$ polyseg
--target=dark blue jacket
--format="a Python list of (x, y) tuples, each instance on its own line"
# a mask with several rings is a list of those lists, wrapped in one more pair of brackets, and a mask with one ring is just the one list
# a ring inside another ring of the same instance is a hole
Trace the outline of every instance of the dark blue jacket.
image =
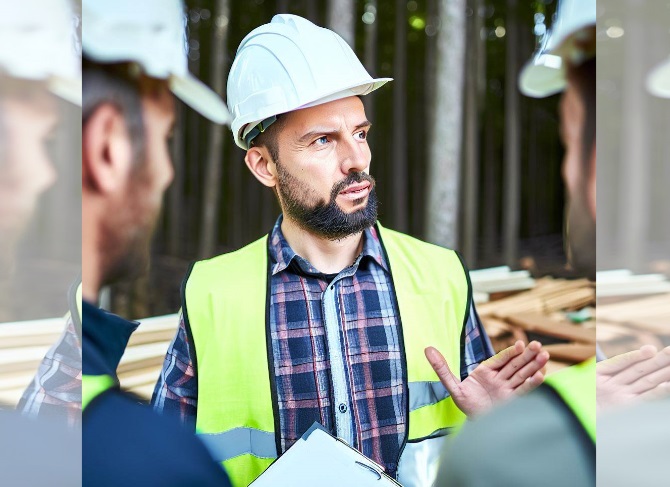
[[(83, 454), (83, 485), (93, 487), (116, 486), (206, 486), (229, 487), (230, 483), (223, 469), (212, 459), (204, 446), (193, 434), (183, 430), (175, 418), (159, 416), (148, 406), (140, 403), (138, 399), (116, 388), (107, 391), (92, 400), (84, 411), (82, 440)], [(131, 334), (138, 325), (84, 302), (82, 311), (83, 375), (109, 375), (116, 378), (116, 370)]]

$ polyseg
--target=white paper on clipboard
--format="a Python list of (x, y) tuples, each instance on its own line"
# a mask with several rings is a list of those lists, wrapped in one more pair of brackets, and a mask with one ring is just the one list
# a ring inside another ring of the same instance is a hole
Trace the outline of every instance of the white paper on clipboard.
[(381, 467), (341, 440), (334, 437), (319, 424), (315, 422), (306, 433), (260, 476), (249, 487), (338, 487), (347, 486), (366, 487), (401, 487), (399, 483), (384, 473)]

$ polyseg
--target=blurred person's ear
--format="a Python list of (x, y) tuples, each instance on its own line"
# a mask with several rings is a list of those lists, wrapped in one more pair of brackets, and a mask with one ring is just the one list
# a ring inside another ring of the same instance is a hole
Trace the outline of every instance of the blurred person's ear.
[(133, 159), (133, 150), (129, 133), (122, 113), (111, 104), (105, 103), (96, 109), (88, 118), (82, 128), (82, 174), (83, 190), (102, 195), (114, 193), (125, 186), (131, 171)]
[(245, 163), (254, 176), (264, 185), (268, 187), (275, 187), (278, 181), (276, 164), (272, 160), (266, 147), (262, 146), (253, 146), (249, 148), (245, 157)]

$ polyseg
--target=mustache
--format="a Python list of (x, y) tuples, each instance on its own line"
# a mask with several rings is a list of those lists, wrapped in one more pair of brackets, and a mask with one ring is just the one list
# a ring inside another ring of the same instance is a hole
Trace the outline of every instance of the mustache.
[(374, 178), (370, 175), (366, 173), (362, 172), (355, 172), (349, 174), (345, 179), (339, 182), (334, 185), (331, 191), (331, 201), (335, 200), (339, 194), (341, 192), (349, 186), (353, 184), (358, 183), (365, 181), (369, 182), (371, 186), (370, 189), (371, 191), (375, 188), (376, 182)]

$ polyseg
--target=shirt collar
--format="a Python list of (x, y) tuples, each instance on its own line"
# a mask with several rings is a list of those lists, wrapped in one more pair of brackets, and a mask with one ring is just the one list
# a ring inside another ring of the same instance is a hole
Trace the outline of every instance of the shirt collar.
[[(305, 259), (295, 253), (286, 240), (281, 229), (281, 224), (283, 220), (283, 215), (280, 215), (275, 224), (269, 238), (269, 252), (272, 266), (271, 271), (273, 276), (289, 267), (293, 261), (297, 262), (301, 269), (310, 274), (319, 274), (319, 271), (315, 268)], [(362, 251), (359, 257), (358, 262), (364, 258), (369, 258), (373, 260), (387, 272), (390, 272), (385, 258), (378, 230), (375, 225), (364, 230), (363, 235), (364, 242)]]
[(116, 378), (116, 370), (125, 351), (131, 335), (140, 324), (136, 322), (132, 322), (99, 308), (83, 300), (82, 308), (83, 373), (87, 375), (109, 375)]

